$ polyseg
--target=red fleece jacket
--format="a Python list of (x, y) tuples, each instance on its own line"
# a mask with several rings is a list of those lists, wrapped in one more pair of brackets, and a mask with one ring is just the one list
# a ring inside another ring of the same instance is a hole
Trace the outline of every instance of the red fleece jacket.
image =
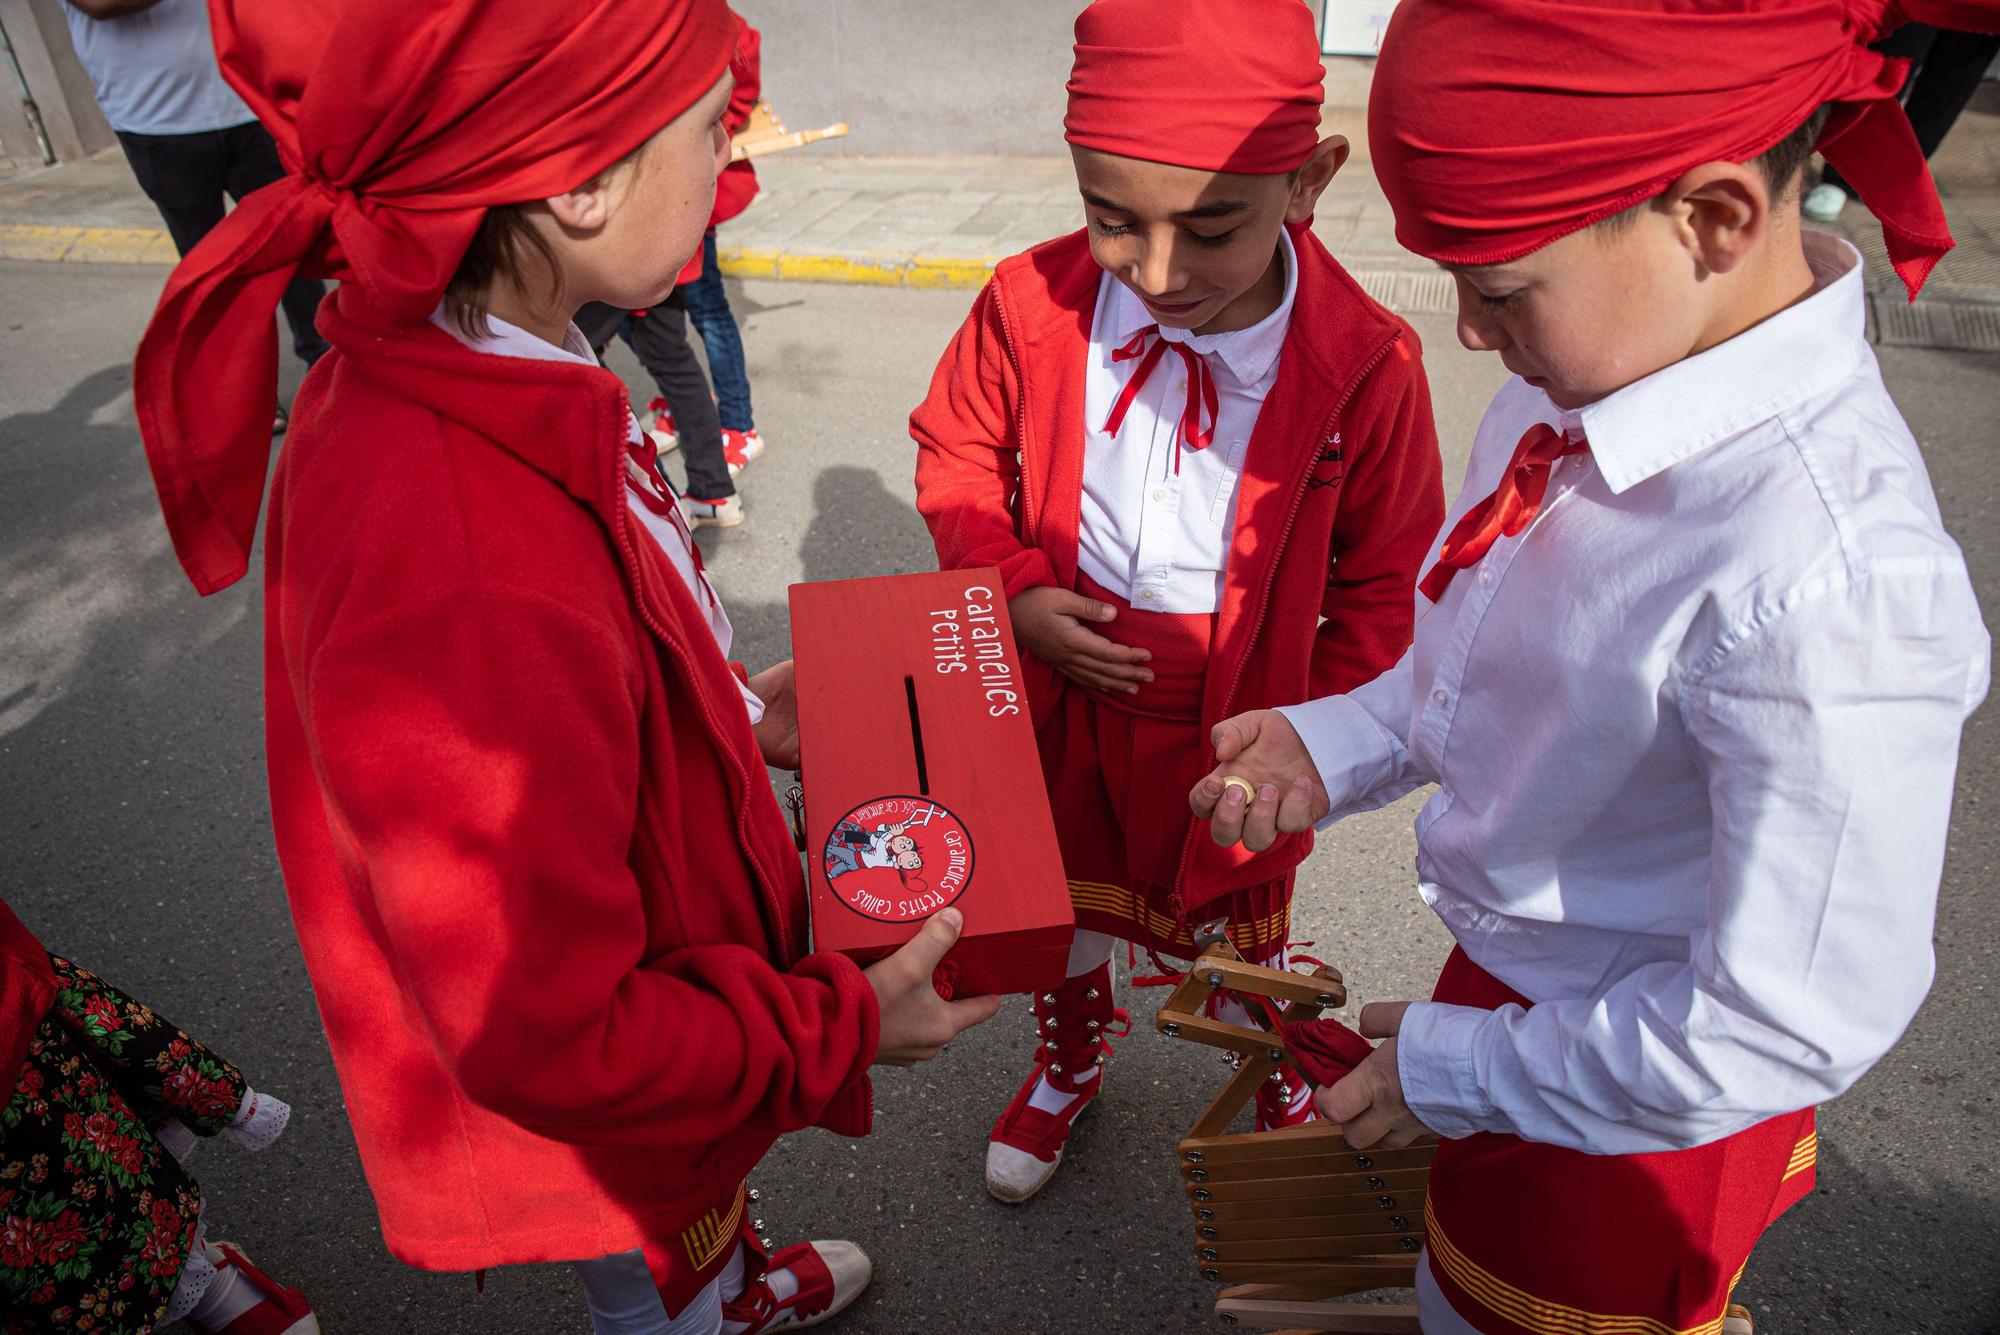
[[(1441, 467), (1419, 342), (1408, 325), (1368, 297), (1309, 230), (1292, 231), (1300, 273), (1276, 382), (1258, 417), (1245, 458), (1234, 544), (1229, 555), (1202, 715), (1206, 728), (1236, 713), (1351, 690), (1394, 664), (1412, 640), (1416, 572), (1444, 518)], [(1075, 588), (1083, 475), (1085, 363), (1101, 273), (1082, 230), (1001, 262), (935, 372), (928, 396), (912, 416), (918, 500), (945, 569), (995, 565), (1001, 568), (1010, 598), (1038, 584)], [(1228, 891), (1279, 877), (1310, 853), (1312, 835), (1287, 836), (1261, 855), (1216, 846), (1181, 803), (1156, 818), (1184, 824), (1178, 893), (1186, 913)], [(1032, 658), (1026, 678), (1039, 723), (1068, 680)]]
[(273, 820), (292, 910), (389, 1250), (428, 1270), (592, 1257), (666, 1240), (731, 1195), (779, 1134), (815, 1124), (865, 1134), (878, 1019), (872, 990), (851, 961), (807, 951), (802, 871), (728, 667), (685, 583), (631, 521), (624, 494), (626, 389), (599, 368), (478, 355), (436, 328), (378, 328), (359, 284), (341, 286), (320, 321), (334, 348), (305, 382), (274, 480), (267, 531), (266, 712)]

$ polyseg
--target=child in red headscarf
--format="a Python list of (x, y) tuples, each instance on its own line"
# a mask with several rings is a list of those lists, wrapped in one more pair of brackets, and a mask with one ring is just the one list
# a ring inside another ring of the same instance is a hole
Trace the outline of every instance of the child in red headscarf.
[(905, 950), (864, 973), (842, 956), (808, 953), (802, 871), (764, 767), (797, 761), (790, 664), (750, 677), (726, 662), (730, 625), (618, 379), (599, 368), (570, 319), (589, 300), (635, 310), (660, 300), (701, 238), (713, 197), (736, 24), (720, 0), (346, 0), (308, 5), (262, 1), (215, 6), (221, 67), (276, 136), (296, 175), (249, 198), (174, 273), (140, 350), (136, 374), (141, 424), (177, 554), (203, 592), (243, 574), (264, 477), (273, 379), (271, 306), (300, 270), (342, 279), (321, 313), (333, 349), (304, 384), (275, 474), (266, 541), (266, 722), (274, 830), (295, 920), (388, 1248), (410, 1264), (443, 1271), (542, 1261), (578, 1261), (599, 1331), (737, 1334), (810, 1325), (853, 1301), (870, 1269), (852, 1243), (803, 1243), (766, 1258), (744, 1181), (778, 1135), (815, 1124), (858, 1135), (870, 1126), (869, 1063), (925, 1060), (994, 1001), (943, 1002), (928, 983), (959, 922), (947, 911)]
[[(1088, 227), (1001, 263), (937, 370), (927, 400), (914, 412), (918, 499), (944, 567), (999, 566), (1017, 639), (1029, 653), (1030, 699), (1079, 928), (1064, 986), (1037, 998), (1033, 1065), (989, 1138), (986, 1185), (1000, 1200), (1025, 1201), (1054, 1174), (1075, 1119), (1099, 1092), (1113, 1010), (1109, 957), (1121, 938), (1158, 955), (1192, 958), (1196, 925), (1221, 920), (1245, 957), (1283, 966), (1294, 868), (1312, 846), (1304, 834), (1254, 856), (1211, 846), (1177, 810), (1181, 794), (1209, 763), (1208, 729), (1231, 712), (1358, 685), (1394, 661), (1411, 636), (1410, 584), (1443, 508), (1434, 428), (1414, 331), (1364, 294), (1309, 230), (1316, 202), (1348, 154), (1344, 138), (1319, 138), (1323, 74), (1309, 10), (1297, 0), (1097, 0), (1079, 15), (1066, 125)], [(1304, 1083), (1279, 1078), (1258, 1099), (1259, 1125), (1271, 1128), (1311, 1117)]]
[[(1892, 262), (1913, 291), (1951, 238), (1896, 93), (1902, 70), (1865, 46), (1892, 17), (1881, 4), (1599, 5), (1560, 0), (1403, 0), (1385, 36), (1370, 102), (1371, 149), (1403, 243), (1455, 275), (1461, 340), (1515, 371), (1479, 426), (1457, 511), (1420, 586), (1415, 644), (1399, 665), (1348, 694), (1234, 718), (1217, 730), (1220, 765), (1191, 795), (1219, 841), (1251, 847), (1437, 783), (1416, 825), (1421, 892), (1459, 942), (1428, 1002), (1369, 1005), (1361, 1030), (1387, 1041), (1317, 1099), (1357, 1152), (1438, 1132), (1419, 1281), (1422, 1327), (1432, 1335), (1561, 1331), (1751, 1331), (1730, 1293), (1764, 1227), (1814, 1184), (1814, 1105), (1849, 1089), (1900, 1037), (1932, 980), (1931, 938), (1961, 726), (1988, 688), (1990, 646), (1960, 551), (1944, 530), (1920, 452), (1885, 389), (1865, 336), (1861, 256), (1846, 242), (1801, 228), (1799, 178), (1816, 144), (1882, 218)], [(1959, 6), (1962, 16), (2000, 27), (2000, 5)], [(1230, 776), (1262, 788), (1246, 808)]]

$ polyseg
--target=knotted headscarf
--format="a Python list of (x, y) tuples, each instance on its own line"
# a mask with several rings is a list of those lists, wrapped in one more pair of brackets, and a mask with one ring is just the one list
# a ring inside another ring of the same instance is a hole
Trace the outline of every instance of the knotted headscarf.
[(1290, 172), (1305, 163), (1318, 141), (1324, 75), (1312, 15), (1303, 0), (1093, 0), (1078, 15), (1065, 132), (1069, 143), (1117, 155), (1211, 171), (1266, 175)]
[(1749, 161), (1778, 143), (1825, 104), (1833, 108), (1817, 147), (1882, 223), (1889, 256), (1912, 297), (1952, 241), (1942, 205), (1906, 115), (1896, 99), (1908, 64), (1870, 50), (1868, 45), (1912, 18), (1955, 29), (2000, 29), (2000, 4), (1992, 0), (1433, 0), (1402, 0), (1384, 36), (1369, 106), (1370, 150), (1404, 247), (1439, 262), (1470, 265), (1505, 263), (1657, 194), (1688, 169), (1709, 161)]
[(274, 313), (286, 285), (297, 276), (329, 277), (359, 287), (372, 314), (395, 326), (418, 325), (433, 312), (488, 208), (550, 197), (574, 188), (622, 159), (702, 96), (723, 73), (736, 40), (736, 23), (719, 0), (209, 0), (221, 71), (275, 137), (292, 176), (249, 195), (183, 260), (170, 279), (137, 354), (135, 392), (141, 430), (175, 550), (198, 591), (211, 593), (243, 575), (263, 491), (277, 383)]

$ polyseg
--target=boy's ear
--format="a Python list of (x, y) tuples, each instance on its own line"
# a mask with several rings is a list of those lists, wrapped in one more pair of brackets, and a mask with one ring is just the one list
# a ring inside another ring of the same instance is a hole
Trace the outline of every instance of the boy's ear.
[(1301, 224), (1311, 220), (1319, 198), (1348, 158), (1350, 150), (1349, 142), (1344, 136), (1334, 135), (1320, 141), (1305, 164), (1299, 169), (1293, 182), (1284, 220), (1291, 224)]
[(612, 206), (612, 171), (605, 171), (590, 181), (561, 194), (547, 198), (544, 203), (555, 222), (567, 235), (592, 234), (602, 229), (608, 221)]
[(1762, 169), (1756, 165), (1721, 161), (1697, 165), (1677, 178), (1656, 202), (1671, 212), (1682, 245), (1711, 273), (1726, 273), (1737, 268), (1762, 239), (1771, 224), (1772, 200)]

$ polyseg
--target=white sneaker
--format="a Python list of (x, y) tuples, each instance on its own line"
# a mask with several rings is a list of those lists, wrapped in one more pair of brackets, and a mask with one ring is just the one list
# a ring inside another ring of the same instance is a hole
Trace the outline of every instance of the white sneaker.
[(1807, 194), (1802, 206), (1802, 214), (1809, 220), (1823, 223), (1836, 221), (1848, 203), (1849, 195), (1838, 185), (1820, 184)]
[(692, 497), (683, 497), (681, 501), (684, 516), (690, 529), (705, 527), (725, 528), (740, 525), (745, 520), (745, 510), (740, 494), (717, 500), (704, 500)]

